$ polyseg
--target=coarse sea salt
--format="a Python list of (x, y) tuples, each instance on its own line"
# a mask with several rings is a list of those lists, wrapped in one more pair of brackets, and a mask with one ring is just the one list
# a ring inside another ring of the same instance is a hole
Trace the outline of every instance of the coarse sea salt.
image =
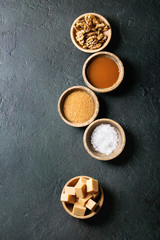
[(91, 142), (95, 150), (105, 154), (108, 155), (114, 151), (118, 145), (119, 140), (117, 131), (109, 124), (101, 124), (95, 128), (91, 136)]

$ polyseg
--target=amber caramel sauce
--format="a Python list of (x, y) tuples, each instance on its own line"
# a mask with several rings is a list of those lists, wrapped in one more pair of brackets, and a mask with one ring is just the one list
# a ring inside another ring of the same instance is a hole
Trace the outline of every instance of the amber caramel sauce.
[(115, 61), (107, 57), (105, 57), (101, 56), (103, 57), (98, 57), (93, 60), (89, 65), (87, 71), (87, 77), (89, 81), (94, 87), (101, 88), (106, 88), (110, 87), (115, 84), (118, 79), (119, 74), (119, 70), (117, 65)]

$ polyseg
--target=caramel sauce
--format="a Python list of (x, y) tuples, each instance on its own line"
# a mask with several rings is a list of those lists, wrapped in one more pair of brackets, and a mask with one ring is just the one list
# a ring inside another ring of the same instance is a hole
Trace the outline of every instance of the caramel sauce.
[(119, 70), (117, 65), (114, 60), (111, 59), (107, 57), (96, 57), (89, 65), (87, 71), (87, 77), (89, 81), (94, 87), (101, 88), (106, 88), (110, 87), (115, 84), (118, 79), (119, 74)]

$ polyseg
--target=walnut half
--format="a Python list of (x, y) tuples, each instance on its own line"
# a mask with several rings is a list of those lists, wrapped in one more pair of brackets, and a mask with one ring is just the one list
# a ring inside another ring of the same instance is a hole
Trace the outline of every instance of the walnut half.
[(81, 46), (85, 49), (97, 49), (101, 47), (103, 45), (107, 38), (106, 33), (109, 29), (109, 26), (107, 25), (100, 19), (96, 16), (91, 15), (93, 14), (89, 14), (87, 15), (86, 15), (76, 22), (74, 26), (75, 34), (75, 38), (77, 42)]

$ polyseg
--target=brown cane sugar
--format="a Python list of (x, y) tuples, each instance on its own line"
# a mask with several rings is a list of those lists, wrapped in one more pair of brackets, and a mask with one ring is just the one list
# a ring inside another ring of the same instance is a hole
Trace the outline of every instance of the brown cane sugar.
[(63, 108), (63, 112), (67, 120), (74, 123), (83, 123), (87, 121), (93, 116), (95, 109), (95, 105), (93, 100), (86, 92), (79, 90), (78, 90), (69, 94), (66, 98), (64, 102)]

